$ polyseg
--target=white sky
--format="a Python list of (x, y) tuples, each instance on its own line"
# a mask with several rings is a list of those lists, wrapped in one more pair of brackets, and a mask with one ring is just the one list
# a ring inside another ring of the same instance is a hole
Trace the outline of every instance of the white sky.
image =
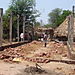
[[(67, 9), (72, 10), (72, 6), (75, 5), (75, 0), (36, 0), (36, 5), (37, 11), (38, 9), (41, 14), (41, 16), (37, 19), (38, 21), (43, 20), (43, 21), (46, 25), (48, 18), (48, 13), (52, 11), (51, 10), (55, 9), (56, 8)], [(0, 8), (3, 8), (4, 10), (5, 11), (8, 7), (10, 3), (11, 0), (0, 0)]]

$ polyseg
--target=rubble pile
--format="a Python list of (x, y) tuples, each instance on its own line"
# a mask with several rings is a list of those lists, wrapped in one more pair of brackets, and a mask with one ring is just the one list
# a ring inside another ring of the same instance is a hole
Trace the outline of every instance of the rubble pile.
[(51, 53), (49, 52), (42, 52), (35, 55), (37, 57), (51, 57)]
[[(35, 62), (42, 63), (47, 63), (51, 60), (48, 60), (51, 59), (57, 59), (55, 58), (59, 59), (60, 57), (60, 56), (65, 57), (67, 57), (67, 49), (65, 45), (63, 43), (49, 42), (48, 46), (50, 46), (48, 48), (46, 47), (47, 48), (43, 47), (43, 43), (41, 42), (34, 41), (32, 42), (27, 44), (14, 48), (8, 48), (3, 51), (0, 52), (0, 59), (4, 60), (5, 61), (9, 61), (16, 60), (14, 59), (19, 60), (21, 59), (15, 59), (17, 58), (21, 58), (27, 61)], [(36, 50), (38, 50), (39, 48), (40, 52)], [(57, 57), (58, 55), (59, 55), (59, 57)], [(35, 53), (38, 52), (37, 54)], [(50, 58), (48, 59), (47, 58), (48, 58)]]
[(0, 52), (0, 59), (3, 60), (8, 61), (12, 61), (13, 59), (14, 58), (19, 57), (23, 57), (25, 56), (20, 53), (21, 49), (15, 48), (8, 48), (4, 50), (5, 51)]
[(25, 60), (31, 62), (42, 63), (46, 63), (50, 62), (50, 59), (44, 58), (46, 59), (40, 58), (30, 58), (26, 57)]
[(31, 51), (35, 51), (38, 47), (41, 47), (41, 42), (34, 41), (32, 42), (27, 44), (14, 48), (8, 48), (3, 51), (0, 52), (0, 59), (3, 60), (7, 61), (11, 61), (15, 58), (20, 58), (20, 57), (24, 59), (28, 53), (29, 54)]
[(50, 44), (51, 48), (51, 53), (55, 55), (58, 54), (56, 55), (61, 55), (65, 57), (67, 56), (67, 50), (68, 52), (67, 47), (67, 46), (62, 43), (56, 43), (54, 42)]
[[(67, 57), (67, 46), (62, 43), (58, 43), (53, 42), (49, 43), (49, 45), (50, 46), (47, 50), (47, 51), (42, 52), (44, 51), (39, 52), (34, 55), (36, 57), (40, 57), (53, 59), (53, 56), (61, 55), (59, 56), (63, 57)], [(55, 57), (54, 59), (56, 59)]]

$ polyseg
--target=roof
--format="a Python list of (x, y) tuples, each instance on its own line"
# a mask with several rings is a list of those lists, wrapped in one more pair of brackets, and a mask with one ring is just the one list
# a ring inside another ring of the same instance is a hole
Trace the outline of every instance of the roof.
[[(66, 18), (64, 22), (57, 28), (55, 29), (54, 33), (57, 37), (57, 35), (60, 36), (67, 36), (68, 34), (68, 19)], [(75, 34), (75, 17), (74, 19), (74, 36)]]

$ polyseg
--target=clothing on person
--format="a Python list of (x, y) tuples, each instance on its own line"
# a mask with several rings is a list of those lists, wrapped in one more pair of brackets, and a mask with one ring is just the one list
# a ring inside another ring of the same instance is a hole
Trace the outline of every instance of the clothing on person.
[(45, 33), (44, 35), (44, 39), (46, 42), (47, 38), (47, 35)]
[(20, 35), (21, 41), (23, 41), (24, 35), (22, 32)]
[(47, 36), (48, 35), (44, 34), (44, 44), (45, 48), (47, 44)]

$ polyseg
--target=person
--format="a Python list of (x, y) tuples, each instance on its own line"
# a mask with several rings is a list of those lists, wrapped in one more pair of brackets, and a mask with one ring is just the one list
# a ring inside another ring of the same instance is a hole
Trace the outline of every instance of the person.
[(32, 41), (32, 35), (33, 34), (29, 33), (29, 40)]
[(47, 34), (45, 32), (44, 37), (43, 41), (44, 39), (44, 45), (46, 48), (47, 44)]
[(22, 32), (20, 35), (21, 41), (23, 41), (24, 36)]
[(43, 41), (44, 34), (42, 32), (41, 37), (41, 41)]

